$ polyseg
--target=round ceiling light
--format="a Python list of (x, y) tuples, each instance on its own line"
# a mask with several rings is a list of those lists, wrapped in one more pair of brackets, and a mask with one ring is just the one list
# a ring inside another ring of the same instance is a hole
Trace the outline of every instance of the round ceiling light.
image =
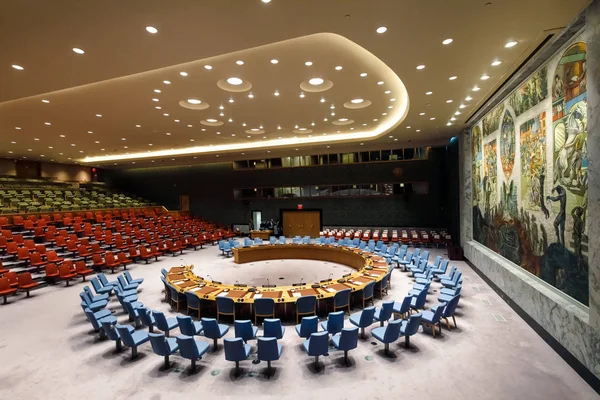
[(419, 65), (415, 68), (418, 70), (421, 70), (425, 68), (425, 65)]
[(272, 59), (270, 62), (273, 64), (278, 64), (279, 61), (276, 59)]
[(23, 67), (19, 65), (14, 64), (13, 63), (12, 68), (19, 70), (23, 70), (24, 69)]
[(188, 99), (187, 101), (188, 103), (196, 105), (196, 104), (200, 104), (201, 102), (201, 100), (195, 99)]
[(352, 98), (351, 103), (355, 104), (358, 104), (363, 103), (364, 100), (360, 98), (356, 98), (358, 99), (353, 99)]
[(305, 64), (307, 66), (312, 66), (313, 65), (312, 61), (306, 61)]
[(340, 71), (338, 70), (342, 70), (343, 67), (341, 66), (337, 66), (336, 65), (335, 70)]
[(510, 41), (506, 43), (504, 47), (507, 48), (511, 48), (517, 45), (519, 43), (516, 41)]
[(79, 54), (83, 54), (85, 53), (84, 50), (83, 50), (79, 48), (75, 48), (71, 49), (76, 53)]
[(322, 85), (324, 82), (325, 81), (321, 78), (313, 78), (309, 80), (309, 84), (313, 85), (314, 86)]
[(208, 119), (205, 121), (212, 123), (214, 123), (218, 121), (215, 119)]
[(449, 38), (442, 41), (444, 42), (441, 42), (445, 45), (451, 44), (453, 41), (453, 39)]
[(156, 28), (152, 26), (148, 26), (144, 29), (146, 29), (146, 31), (152, 34), (156, 34), (158, 32), (157, 28)]
[(243, 82), (243, 80), (239, 78), (235, 77), (230, 77), (232, 78), (228, 78), (227, 81), (229, 84), (237, 86), (242, 84)]
[(348, 121), (348, 118), (340, 118), (339, 120), (340, 122), (344, 122)]
[(387, 31), (387, 27), (383, 26), (376, 28), (376, 32), (380, 34), (385, 33)]
[(181, 74), (180, 75), (184, 77), (188, 76), (188, 73), (183, 71), (179, 73)]
[(204, 65), (204, 68), (208, 70), (211, 70), (212, 68), (212, 66), (210, 65)]
[(241, 60), (239, 60), (235, 62), (237, 63), (235, 64), (240, 65), (244, 65), (244, 62)]
[(496, 60), (492, 62), (491, 65), (492, 66), (497, 66), (501, 64), (503, 62), (499, 60)]

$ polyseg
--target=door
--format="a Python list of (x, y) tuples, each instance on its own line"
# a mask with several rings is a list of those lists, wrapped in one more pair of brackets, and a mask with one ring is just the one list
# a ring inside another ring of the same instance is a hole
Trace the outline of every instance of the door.
[(259, 230), (262, 222), (262, 212), (260, 211), (252, 211), (252, 225), (254, 230)]
[(288, 237), (301, 236), (305, 236), (318, 237), (320, 230), (320, 211), (301, 211), (283, 211), (282, 222), (282, 227), (284, 231), (284, 235)]
[(190, 211), (190, 200), (188, 195), (180, 195), (179, 198), (179, 211)]

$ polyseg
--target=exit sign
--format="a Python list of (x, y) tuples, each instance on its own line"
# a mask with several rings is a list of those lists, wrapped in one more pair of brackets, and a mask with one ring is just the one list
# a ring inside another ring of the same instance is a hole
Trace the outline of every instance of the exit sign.
[(302, 208), (303, 210), (303, 205), (302, 204), (298, 204), (297, 207), (297, 209), (301, 210)]

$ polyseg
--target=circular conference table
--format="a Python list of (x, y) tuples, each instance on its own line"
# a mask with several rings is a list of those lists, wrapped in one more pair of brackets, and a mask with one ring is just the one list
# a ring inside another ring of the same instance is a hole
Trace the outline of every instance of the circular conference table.
[(285, 259), (302, 259), (340, 263), (356, 270), (339, 278), (328, 279), (313, 283), (298, 283), (291, 286), (279, 286), (259, 287), (240, 284), (230, 284), (205, 279), (193, 273), (193, 266), (172, 267), (168, 272), (166, 277), (167, 283), (175, 288), (179, 293), (190, 292), (199, 297), (202, 309), (213, 308), (216, 297), (229, 297), (239, 304), (246, 304), (250, 305), (258, 298), (273, 298), (275, 305), (281, 304), (286, 312), (285, 306), (304, 296), (316, 296), (319, 303), (328, 299), (333, 298), (338, 291), (349, 289), (353, 292), (361, 291), (367, 283), (381, 281), (388, 271), (388, 265), (383, 257), (361, 250), (340, 246), (309, 244), (280, 244), (276, 245), (260, 245), (233, 249), (234, 261), (239, 264), (264, 260)]

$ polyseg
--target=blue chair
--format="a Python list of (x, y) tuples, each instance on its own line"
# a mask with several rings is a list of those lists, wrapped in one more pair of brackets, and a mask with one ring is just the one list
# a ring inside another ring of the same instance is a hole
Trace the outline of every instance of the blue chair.
[(92, 303), (100, 301), (107, 301), (109, 300), (109, 296), (108, 294), (104, 294), (94, 295), (94, 294), (88, 286), (86, 286), (83, 288), (85, 292), (87, 292), (92, 302)]
[(236, 363), (236, 378), (239, 374), (239, 362), (245, 360), (249, 357), (251, 350), (251, 345), (245, 344), (242, 338), (225, 338), (224, 341), (225, 359), (228, 361), (232, 361)]
[(166, 337), (169, 337), (170, 330), (178, 327), (178, 322), (176, 318), (166, 318), (163, 312), (157, 311), (152, 311), (153, 315), (155, 319), (156, 324), (155, 324), (158, 329), (164, 332)]
[(275, 245), (277, 242), (277, 238), (274, 236), (270, 236), (269, 243), (271, 245)]
[(436, 257), (433, 264), (432, 263), (433, 268), (437, 268), (439, 267), (442, 260), (442, 257), (440, 256), (436, 256)]
[(442, 316), (445, 306), (446, 308), (446, 303), (438, 303), (431, 308), (431, 310), (423, 311), (421, 314), (421, 325), (423, 325), (431, 328), (433, 337), (434, 339), (436, 335), (436, 325), (439, 329), (439, 333), (441, 333), (441, 326), (440, 319)]
[(263, 337), (274, 337), (278, 339), (282, 339), (284, 335), (285, 331), (285, 327), (282, 327), (281, 320), (277, 318), (278, 319), (267, 319), (263, 320)]
[(374, 306), (370, 306), (357, 313), (351, 314), (349, 321), (354, 325), (361, 328), (361, 334), (364, 339), (365, 336), (365, 329), (373, 324), (374, 320), (375, 308)]
[(462, 277), (462, 273), (463, 272), (460, 271), (456, 272), (451, 280), (441, 279), (441, 283), (444, 287), (449, 288), (455, 288), (461, 281)]
[(442, 302), (449, 303), (453, 297), (458, 295), (461, 294), (462, 286), (462, 284), (460, 284), (455, 288), (454, 289), (448, 288), (441, 288), (440, 291), (440, 296), (438, 296), (438, 302)]
[(99, 295), (111, 295), (113, 290), (113, 286), (112, 285), (106, 286), (102, 286), (99, 281), (96, 277), (95, 277), (90, 280), (95, 292)]
[(336, 349), (344, 351), (344, 359), (347, 366), (349, 364), (348, 359), (348, 351), (356, 348), (358, 340), (358, 328), (353, 327), (351, 328), (346, 328), (342, 329), (341, 333), (335, 335), (331, 337), (332, 342)]
[(199, 319), (201, 318), (200, 309), (200, 300), (198, 296), (192, 292), (188, 291), (187, 290), (184, 294), (186, 299), (187, 307), (187, 311), (188, 315), (190, 314), (190, 310), (198, 311), (197, 312), (197, 318)]
[(207, 343), (200, 341), (196, 341), (193, 337), (185, 335), (180, 335), (176, 337), (177, 344), (179, 345), (179, 350), (181, 357), (191, 360), (191, 364), (190, 373), (195, 372), (196, 368), (196, 361), (200, 360), (203, 355), (208, 351), (209, 346)]
[(394, 301), (387, 301), (382, 303), (382, 307), (376, 310), (375, 314), (374, 315), (374, 320), (380, 322), (380, 326), (382, 327), (384, 326), (384, 322), (389, 320), (392, 316), (393, 311)]
[(327, 331), (324, 331), (316, 333), (312, 333), (308, 339), (303, 342), (303, 347), (306, 352), (309, 356), (315, 357), (314, 365), (317, 370), (319, 366), (318, 361), (319, 356), (327, 356), (329, 348), (329, 335)]
[(412, 289), (407, 293), (410, 295), (417, 295), (422, 291), (426, 291), (424, 292), (428, 293), (431, 283), (431, 281), (428, 281), (424, 284), (414, 284)]
[(134, 322), (136, 327), (139, 327), (140, 323), (140, 320), (138, 311), (139, 307), (143, 307), (142, 303), (138, 301), (133, 301), (130, 297), (123, 300), (122, 304), (129, 317), (129, 321)]
[(267, 376), (269, 377), (271, 374), (271, 362), (279, 359), (281, 355), (282, 351), (282, 346), (277, 343), (277, 339), (273, 337), (259, 337), (258, 340), (257, 358), (261, 361), (267, 361)]
[(295, 326), (295, 329), (298, 335), (303, 338), (308, 338), (313, 333), (318, 331), (318, 316), (312, 316), (310, 317), (303, 317), (301, 323)]
[(413, 253), (411, 252), (407, 252), (405, 258), (403, 259), (398, 259), (397, 264), (398, 262), (398, 266), (402, 265), (405, 272), (407, 271), (407, 266), (411, 264), (413, 257)]
[(383, 297), (383, 293), (385, 292), (386, 296), (390, 277), (391, 275), (391, 271), (388, 271), (380, 281), (376, 282), (374, 290), (379, 292), (381, 300)]
[(447, 274), (439, 275), (438, 274), (438, 279), (443, 280), (441, 279), (447, 280), (451, 280), (456, 272), (458, 272), (458, 268), (456, 266), (452, 266)]
[(104, 337), (104, 332), (101, 325), (102, 321), (108, 321), (116, 323), (116, 319), (113, 315), (103, 316), (100, 318), (96, 317), (94, 312), (87, 307), (84, 311), (88, 320), (92, 325), (94, 331), (100, 333), (100, 337)]
[(261, 245), (263, 244), (263, 240), (260, 238), (255, 238), (254, 240), (254, 244), (257, 245)]
[(392, 310), (394, 314), (399, 314), (402, 319), (404, 319), (408, 313), (409, 315), (411, 311), (410, 305), (411, 307), (411, 302), (413, 298), (413, 296), (406, 296), (401, 303), (399, 302), (394, 302)]
[(232, 316), (235, 321), (235, 301), (231, 298), (224, 296), (216, 296), (217, 312), (217, 321), (220, 321), (220, 315)]
[(137, 309), (137, 313), (139, 317), (140, 322), (145, 326), (148, 327), (148, 331), (151, 333), (154, 332), (154, 327), (156, 323), (154, 316), (152, 315), (152, 311), (147, 309), (145, 306), (138, 306)]
[(170, 285), (167, 282), (167, 286), (170, 292), (169, 301), (172, 308), (173, 304), (177, 305), (176, 306), (176, 311), (180, 311), (180, 303), (185, 303), (186, 301), (186, 297), (184, 293), (180, 293), (174, 286)]
[(296, 322), (298, 325), (300, 316), (311, 315), (316, 315), (316, 296), (304, 296), (299, 298), (298, 298), (295, 304)]
[(180, 331), (182, 335), (190, 336), (199, 335), (203, 330), (202, 324), (198, 321), (193, 321), (191, 317), (187, 316), (176, 316), (177, 320)]
[(244, 242), (243, 247), (250, 247), (254, 244), (253, 243), (252, 239), (251, 239), (247, 237), (245, 239), (244, 237)]
[(140, 285), (136, 283), (132, 284), (129, 284), (122, 275), (119, 275), (117, 278), (118, 283), (122, 290), (124, 291), (133, 290), (137, 290), (137, 289), (139, 286)]
[(87, 292), (81, 292), (79, 295), (82, 300), (86, 303), (87, 308), (88, 308), (92, 311), (97, 311), (105, 307), (108, 303), (108, 301), (106, 300), (96, 302), (92, 302)]
[(161, 268), (161, 273), (163, 277), (166, 277), (168, 273), (168, 271), (167, 270), (163, 268), (162, 270)]
[(279, 244), (287, 244), (287, 238), (286, 240), (285, 236), (280, 236), (279, 240)]
[(161, 333), (148, 333), (149, 339), (154, 353), (160, 356), (164, 356), (164, 368), (169, 368), (169, 356), (174, 353), (178, 351), (179, 347), (176, 339), (174, 338), (165, 337), (165, 335)]
[(121, 338), (123, 345), (131, 348), (131, 359), (134, 359), (137, 355), (137, 347), (140, 345), (149, 341), (149, 337), (147, 332), (141, 331), (131, 331), (132, 326), (116, 324), (115, 326)]
[(413, 297), (411, 301), (411, 309), (415, 310), (417, 313), (420, 310), (425, 308), (427, 293), (429, 286), (427, 285), (428, 286), (424, 288), (416, 295), (411, 296)]
[(410, 336), (411, 336), (417, 333), (420, 325), (421, 317), (421, 313), (416, 313), (418, 314), (411, 315), (408, 320), (396, 320), (398, 321), (402, 321), (402, 325), (400, 331), (400, 337), (405, 337), (405, 346), (407, 349), (410, 345)]
[(441, 275), (447, 274), (445, 273), (449, 271), (448, 270), (449, 260), (443, 260), (438, 267), (434, 268), (433, 271), (434, 276), (438, 277)]
[(142, 284), (144, 280), (143, 278), (133, 279), (129, 271), (125, 270), (124, 273), (125, 278), (128, 284), (136, 284), (140, 285)]
[(208, 338), (213, 339), (213, 351), (216, 351), (218, 346), (218, 339), (222, 338), (229, 331), (229, 327), (223, 324), (219, 324), (216, 319), (203, 317), (201, 320), (204, 331), (204, 335)]
[(257, 339), (256, 337), (258, 330), (257, 326), (253, 326), (250, 320), (234, 320), (234, 332), (236, 338), (241, 338), (245, 343), (249, 340)]
[(381, 327), (375, 328), (371, 331), (372, 336), (381, 342), (385, 344), (385, 354), (387, 355), (389, 351), (389, 344), (395, 342), (399, 338), (401, 325), (403, 320), (399, 319), (398, 320), (394, 320), (388, 323), (385, 327)]
[(266, 317), (275, 318), (275, 301), (271, 298), (259, 298), (254, 300), (254, 312), (255, 324), (257, 324), (257, 318), (259, 317), (268, 318)]
[(339, 311), (337, 312), (333, 312), (329, 313), (327, 321), (321, 322), (321, 326), (324, 330), (329, 332), (330, 334), (334, 335), (341, 332), (344, 327), (344, 311)]
[(452, 317), (455, 327), (456, 328), (457, 327), (455, 317), (455, 311), (457, 306), (460, 299), (460, 295), (456, 295), (449, 301), (444, 309), (442, 316), (442, 317), (445, 321), (448, 329), (450, 329), (450, 326), (448, 318)]
[(302, 244), (310, 244), (310, 236), (306, 236), (302, 238)]
[[(102, 320), (101, 322), (102, 328), (107, 338), (115, 342), (116, 346), (116, 352), (122, 352), (122, 343), (121, 338), (115, 326), (116, 322), (112, 322), (107, 320)], [(135, 331), (134, 327), (130, 326), (131, 325), (126, 325), (130, 333), (132, 333)]]
[(362, 251), (364, 251), (366, 248), (366, 242), (360, 241), (359, 246), (358, 244), (358, 249)]
[(224, 242), (221, 249), (223, 253), (226, 257), (230, 257), (231, 253), (232, 253), (231, 244), (228, 242)]
[(339, 291), (334, 295), (333, 302), (333, 310), (334, 312), (341, 308), (347, 309), (349, 315), (350, 313), (350, 299), (351, 289), (345, 289), (340, 291)]
[(118, 285), (118, 281), (108, 281), (104, 273), (98, 273), (96, 276), (100, 281), (102, 285), (102, 286), (106, 287), (110, 286), (114, 286)]

